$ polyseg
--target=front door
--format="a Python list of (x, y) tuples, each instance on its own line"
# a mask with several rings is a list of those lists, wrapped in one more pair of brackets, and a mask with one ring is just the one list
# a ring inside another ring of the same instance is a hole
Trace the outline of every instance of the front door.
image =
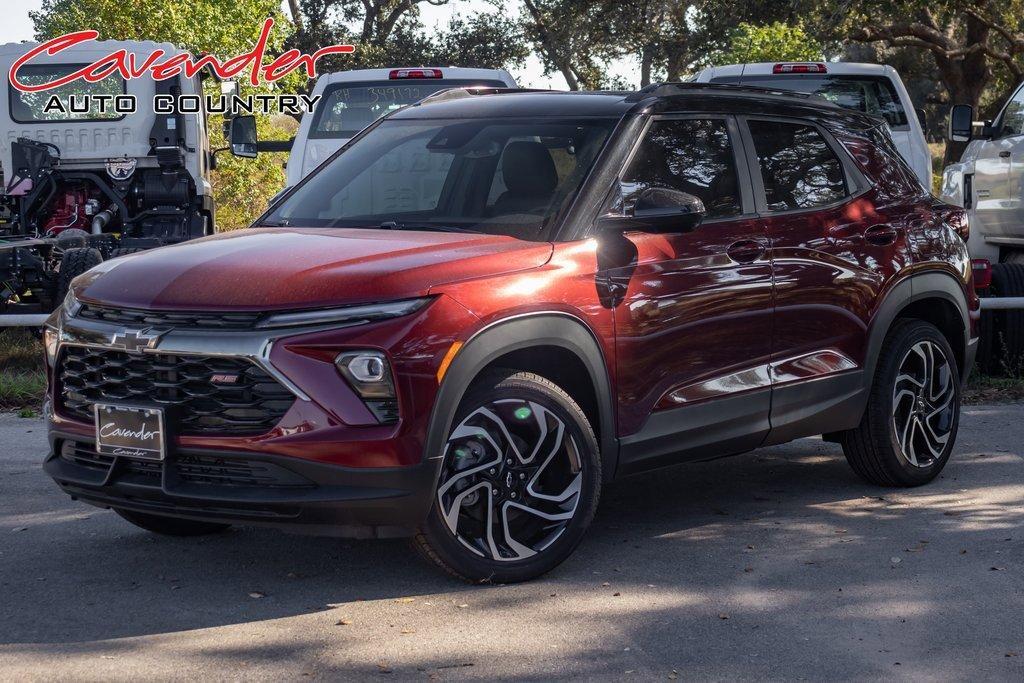
[(767, 432), (770, 403), (769, 359), (771, 348), (772, 272), (763, 227), (753, 214), (752, 197), (741, 157), (735, 120), (730, 117), (668, 117), (653, 119), (627, 166), (609, 211), (620, 210), (646, 188), (665, 188), (691, 193), (704, 201), (706, 220), (692, 232), (602, 235), (605, 268), (601, 275), (622, 287), (614, 308), (616, 340), (619, 433), (623, 439), (620, 460), (624, 472), (681, 459), (721, 456), (757, 447)]

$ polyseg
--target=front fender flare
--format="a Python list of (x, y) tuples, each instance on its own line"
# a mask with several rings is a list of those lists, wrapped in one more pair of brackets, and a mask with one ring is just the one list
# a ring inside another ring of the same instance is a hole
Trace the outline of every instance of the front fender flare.
[(601, 449), (604, 481), (609, 481), (614, 475), (618, 457), (614, 400), (606, 362), (596, 337), (581, 319), (566, 313), (556, 312), (541, 312), (517, 316), (495, 322), (476, 333), (461, 348), (445, 374), (437, 394), (431, 414), (424, 449), (425, 459), (440, 462), (444, 442), (451, 428), (458, 406), (471, 383), (494, 360), (508, 353), (530, 347), (556, 346), (573, 353), (585, 366), (595, 390), (600, 422), (597, 438)]

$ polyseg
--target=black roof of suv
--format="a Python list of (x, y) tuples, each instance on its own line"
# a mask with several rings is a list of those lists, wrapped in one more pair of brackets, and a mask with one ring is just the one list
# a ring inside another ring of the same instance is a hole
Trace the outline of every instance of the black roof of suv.
[(561, 91), (485, 88), (460, 88), (443, 91), (388, 116), (394, 119), (491, 117), (580, 116), (607, 116), (620, 117), (630, 113), (689, 112), (796, 116), (836, 120), (840, 119), (853, 128), (873, 128), (883, 123), (882, 119), (846, 109), (820, 97), (788, 91), (744, 86), (696, 83), (661, 83), (636, 91)]

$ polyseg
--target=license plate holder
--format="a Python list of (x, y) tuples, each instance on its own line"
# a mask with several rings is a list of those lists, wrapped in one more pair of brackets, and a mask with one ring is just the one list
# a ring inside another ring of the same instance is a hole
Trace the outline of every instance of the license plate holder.
[(166, 445), (163, 410), (158, 408), (126, 406), (113, 404), (95, 404), (94, 409), (97, 453), (108, 455), (154, 461), (162, 461), (166, 454)]

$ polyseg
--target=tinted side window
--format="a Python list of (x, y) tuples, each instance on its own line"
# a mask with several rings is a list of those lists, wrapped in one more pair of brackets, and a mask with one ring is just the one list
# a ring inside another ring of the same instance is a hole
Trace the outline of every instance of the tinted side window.
[(724, 218), (742, 214), (742, 205), (731, 141), (725, 120), (658, 120), (652, 124), (623, 177), (622, 201), (627, 204), (634, 200), (637, 194), (646, 188), (668, 188), (693, 194), (703, 201), (709, 218)]
[(1001, 123), (1000, 136), (1012, 136), (1024, 134), (1024, 87), (1020, 87), (1007, 103), (1003, 111)]
[(749, 125), (759, 163), (769, 210), (778, 211), (807, 208), (830, 204), (848, 195), (842, 164), (820, 133), (813, 127), (808, 125), (752, 120)]

